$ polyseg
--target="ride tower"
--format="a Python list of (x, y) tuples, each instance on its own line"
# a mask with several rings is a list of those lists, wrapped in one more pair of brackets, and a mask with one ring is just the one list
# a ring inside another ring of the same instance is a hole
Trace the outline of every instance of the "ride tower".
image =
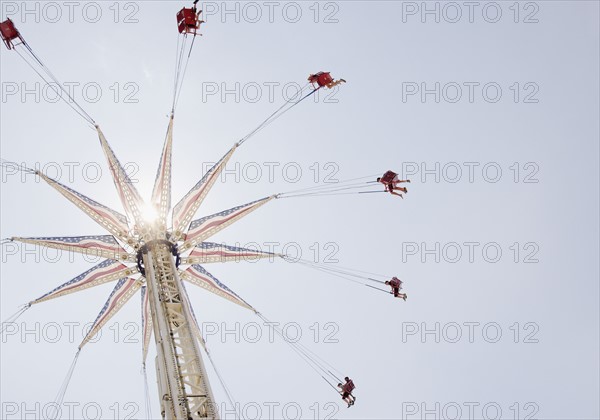
[(145, 240), (138, 250), (137, 257), (138, 269), (146, 279), (149, 308), (152, 321), (157, 355), (155, 362), (162, 419), (218, 419), (218, 412), (203, 361), (195, 338), (194, 319), (190, 309), (189, 299), (178, 274), (178, 269), (180, 258), (177, 248), (177, 244), (166, 239), (169, 235), (155, 219), (147, 225)]

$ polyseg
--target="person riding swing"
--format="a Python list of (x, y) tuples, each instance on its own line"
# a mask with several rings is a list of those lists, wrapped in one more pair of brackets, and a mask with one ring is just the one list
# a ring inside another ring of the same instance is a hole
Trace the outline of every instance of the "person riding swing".
[(392, 171), (388, 171), (381, 177), (377, 177), (377, 182), (382, 183), (385, 187), (385, 191), (403, 198), (403, 195), (394, 191), (401, 191), (406, 194), (408, 192), (406, 187), (398, 187), (398, 184), (403, 183), (410, 183), (410, 179), (404, 180), (400, 180), (397, 174)]
[(338, 387), (341, 391), (340, 393), (344, 401), (348, 404), (348, 408), (355, 404), (356, 398), (352, 395), (352, 391), (356, 388), (353, 382), (349, 377), (344, 377), (345, 383), (338, 383)]
[(385, 284), (390, 286), (392, 290), (393, 291), (389, 292), (395, 296), (393, 297), (402, 298), (405, 302), (407, 298), (407, 293), (401, 293), (399, 292), (402, 287), (402, 281), (396, 277), (394, 277), (390, 280), (385, 282)]

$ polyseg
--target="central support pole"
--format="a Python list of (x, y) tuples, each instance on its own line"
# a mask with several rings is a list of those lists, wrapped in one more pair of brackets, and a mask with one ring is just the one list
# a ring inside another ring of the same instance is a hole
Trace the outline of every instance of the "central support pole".
[(190, 420), (201, 419), (218, 419), (218, 414), (204, 365), (194, 335), (193, 319), (188, 307), (188, 298), (181, 284), (171, 246), (168, 241), (156, 240), (147, 243), (142, 252), (142, 256), (149, 295), (157, 352), (157, 375), (162, 415), (164, 419)]

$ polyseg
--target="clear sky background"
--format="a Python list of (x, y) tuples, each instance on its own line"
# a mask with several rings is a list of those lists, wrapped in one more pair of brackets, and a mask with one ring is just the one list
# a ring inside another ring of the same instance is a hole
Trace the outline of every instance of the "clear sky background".
[[(233, 157), (225, 182), (218, 182), (198, 214), (205, 215), (274, 193), (396, 170), (412, 178), (405, 200), (384, 193), (276, 200), (213, 239), (230, 243), (277, 243), (275, 251), (301, 249), (303, 259), (401, 277), (409, 297), (405, 302), (360, 285), (281, 261), (216, 265), (205, 267), (273, 321), (301, 328), (301, 342), (356, 381), (357, 405), (347, 410), (337, 394), (281, 341), (269, 342), (269, 330), (251, 313), (190, 286), (188, 290), (200, 322), (213, 333), (206, 338), (218, 368), (247, 417), (276, 418), (295, 416), (349, 418), (496, 418), (599, 419), (599, 170), (599, 10), (597, 1), (479, 2), (471, 9), (463, 3), (436, 3), (406, 2), (349, 2), (207, 3), (203, 37), (196, 40), (175, 122), (173, 198), (174, 204), (228, 148), (281, 104), (284, 84), (304, 84), (308, 75), (322, 69), (348, 81), (331, 96), (306, 101), (248, 142)], [(170, 109), (176, 40), (175, 14), (186, 2), (77, 3), (71, 10), (64, 3), (2, 2), (2, 20), (11, 16), (27, 41), (61, 81), (75, 83), (74, 96), (99, 123), (121, 161), (130, 163), (142, 194), (150, 195)], [(121, 210), (94, 131), (62, 102), (56, 102), (18, 55), (3, 48), (1, 52), (1, 158), (46, 168), (48, 175), (113, 208)], [(81, 339), (84, 325), (94, 320), (113, 287), (109, 284), (32, 307), (1, 340), (1, 398), (3, 418), (40, 417), (59, 389)], [(62, 417), (145, 417), (141, 354), (139, 295), (134, 297), (107, 326), (98, 342), (84, 347), (64, 401), (75, 407)], [(103, 234), (102, 229), (44, 183), (3, 172), (1, 187), (1, 237)], [(1, 272), (0, 318), (94, 265), (81, 257), (3, 245)], [(159, 415), (152, 342), (148, 366), (153, 415)], [(206, 365), (218, 401), (226, 398), (211, 367)], [(252, 344), (258, 323), (262, 337)]]

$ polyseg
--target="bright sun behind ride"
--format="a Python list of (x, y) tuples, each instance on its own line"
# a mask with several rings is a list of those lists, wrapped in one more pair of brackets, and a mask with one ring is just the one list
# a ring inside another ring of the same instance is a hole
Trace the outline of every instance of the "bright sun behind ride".
[(146, 223), (150, 225), (154, 224), (158, 221), (159, 217), (159, 215), (156, 209), (151, 205), (146, 204), (142, 207), (141, 211), (141, 215), (143, 219)]

